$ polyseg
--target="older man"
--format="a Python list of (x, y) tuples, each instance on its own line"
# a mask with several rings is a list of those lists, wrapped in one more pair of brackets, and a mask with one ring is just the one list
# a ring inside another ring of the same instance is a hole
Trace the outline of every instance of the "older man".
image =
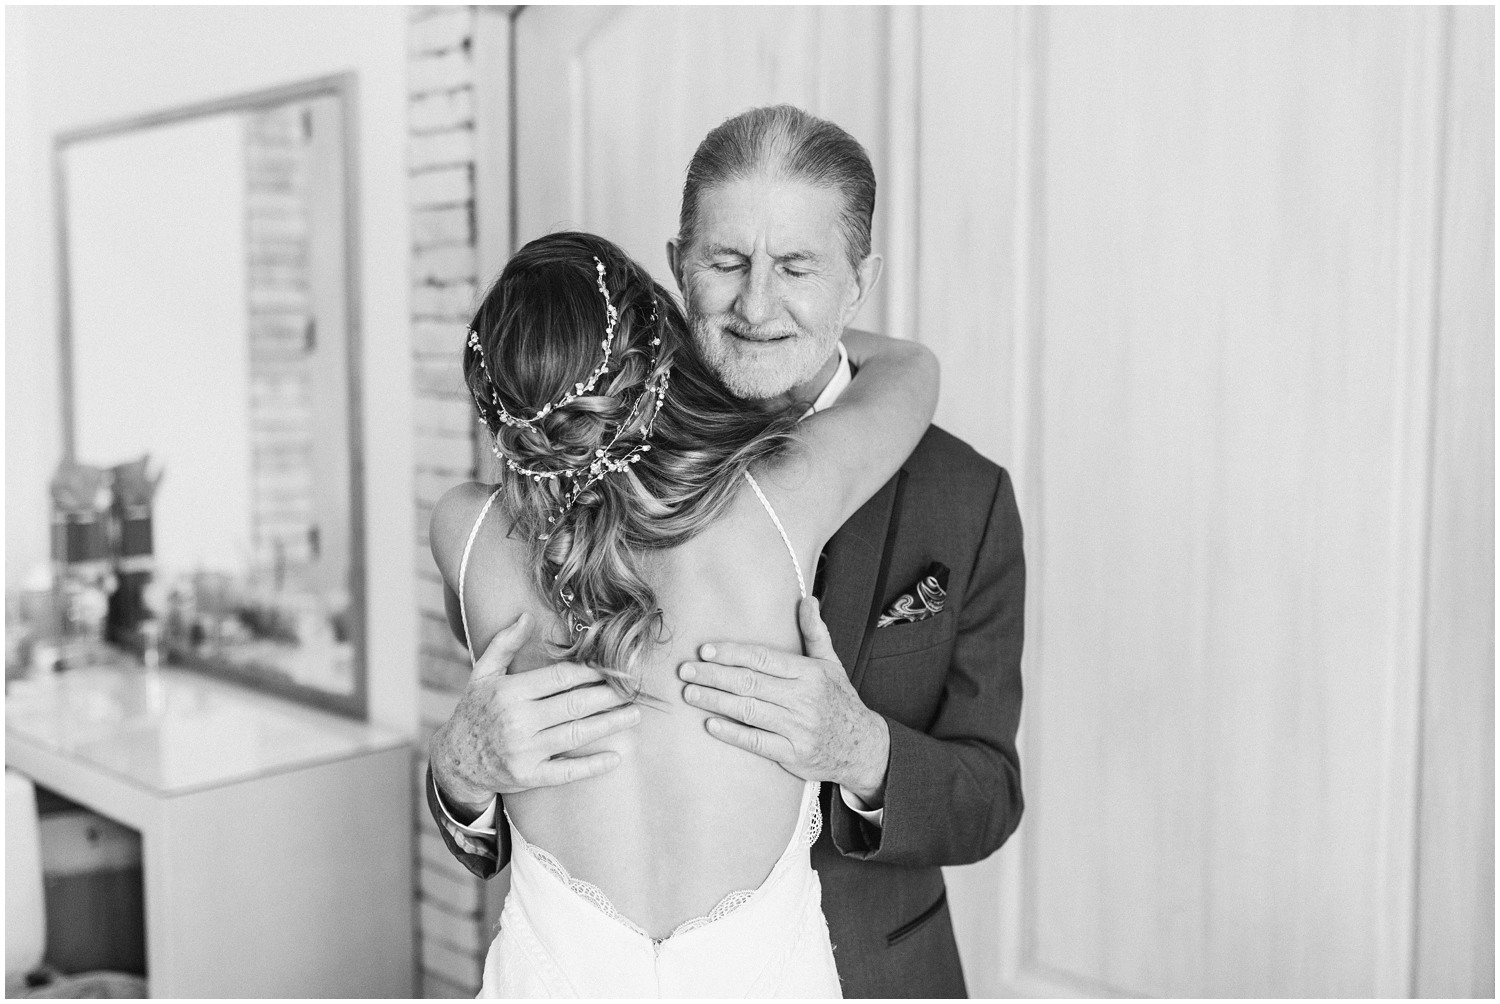
[[(804, 656), (727, 643), (705, 646), (698, 661), (681, 666), (685, 701), (713, 713), (706, 725), (715, 737), (776, 761), (799, 778), (824, 781), (825, 828), (813, 851), (844, 994), (853, 997), (960, 997), (966, 994), (940, 867), (979, 861), (997, 849), (1017, 826), (1023, 807), (1015, 735), (1019, 719), (1024, 571), (1020, 524), (1009, 477), (962, 442), (933, 426), (898, 474), (828, 542), (815, 585), (826, 627), (804, 637)], [(836, 398), (852, 375), (839, 336), (880, 276), (881, 260), (870, 252), (876, 178), (863, 148), (842, 129), (788, 106), (755, 109), (722, 123), (703, 140), (689, 166), (678, 235), (667, 251), (701, 350), (735, 394), (749, 399), (791, 397), (818, 411)], [(572, 750), (631, 725), (630, 713), (545, 700), (575, 683), (565, 672), (507, 675), (479, 671), (451, 718), (432, 738), (429, 803), (450, 848), (475, 874), (489, 878), (510, 857), (506, 829), (494, 826), (498, 797), (539, 785), (565, 783), (612, 769), (611, 755), (559, 756), (558, 737)]]

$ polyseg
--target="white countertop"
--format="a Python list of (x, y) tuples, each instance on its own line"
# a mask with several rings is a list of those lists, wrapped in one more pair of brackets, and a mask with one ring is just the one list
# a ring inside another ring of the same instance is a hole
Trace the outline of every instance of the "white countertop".
[(5, 704), (7, 737), (111, 775), (156, 796), (172, 796), (399, 746), (409, 740), (394, 730), (346, 719), (191, 671), (167, 667), (149, 670), (137, 664), (83, 667), (9, 684)]

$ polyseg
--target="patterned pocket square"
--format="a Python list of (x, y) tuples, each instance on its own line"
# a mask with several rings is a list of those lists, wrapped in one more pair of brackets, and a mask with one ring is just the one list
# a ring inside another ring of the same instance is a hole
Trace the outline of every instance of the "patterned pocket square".
[(915, 585), (896, 599), (877, 621), (877, 629), (897, 624), (920, 621), (931, 617), (942, 611), (945, 604), (949, 570), (946, 565), (934, 562)]

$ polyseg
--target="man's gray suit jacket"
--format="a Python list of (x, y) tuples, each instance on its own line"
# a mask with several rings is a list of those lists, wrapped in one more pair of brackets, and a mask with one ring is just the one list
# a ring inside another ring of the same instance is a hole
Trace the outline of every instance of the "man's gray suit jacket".
[[(882, 827), (872, 826), (846, 807), (832, 784), (823, 786), (824, 830), (812, 851), (845, 997), (965, 997), (966, 989), (948, 909), (941, 866), (974, 863), (994, 853), (1016, 828), (1023, 810), (1019, 761), (1015, 745), (1022, 697), (1021, 664), (1025, 576), (1020, 519), (1009, 475), (957, 438), (934, 425), (898, 473), (829, 540), (820, 574), (822, 610), (838, 655), (865, 705), (887, 718), (890, 750)], [(876, 628), (879, 615), (938, 561), (951, 570), (943, 612), (924, 620)], [(462, 852), (440, 824), (439, 830), (450, 850), (475, 874), (487, 879), (509, 860), (508, 832), (502, 825), (499, 863)], [(435, 818), (440, 814), (428, 777), (428, 801)]]

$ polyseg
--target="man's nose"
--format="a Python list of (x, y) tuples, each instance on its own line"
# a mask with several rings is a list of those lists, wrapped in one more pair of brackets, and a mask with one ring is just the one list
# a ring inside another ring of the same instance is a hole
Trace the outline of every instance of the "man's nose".
[(770, 269), (760, 267), (756, 264), (752, 264), (738, 298), (738, 312), (745, 321), (753, 325), (764, 324), (774, 319), (777, 309), (777, 295), (773, 276)]

